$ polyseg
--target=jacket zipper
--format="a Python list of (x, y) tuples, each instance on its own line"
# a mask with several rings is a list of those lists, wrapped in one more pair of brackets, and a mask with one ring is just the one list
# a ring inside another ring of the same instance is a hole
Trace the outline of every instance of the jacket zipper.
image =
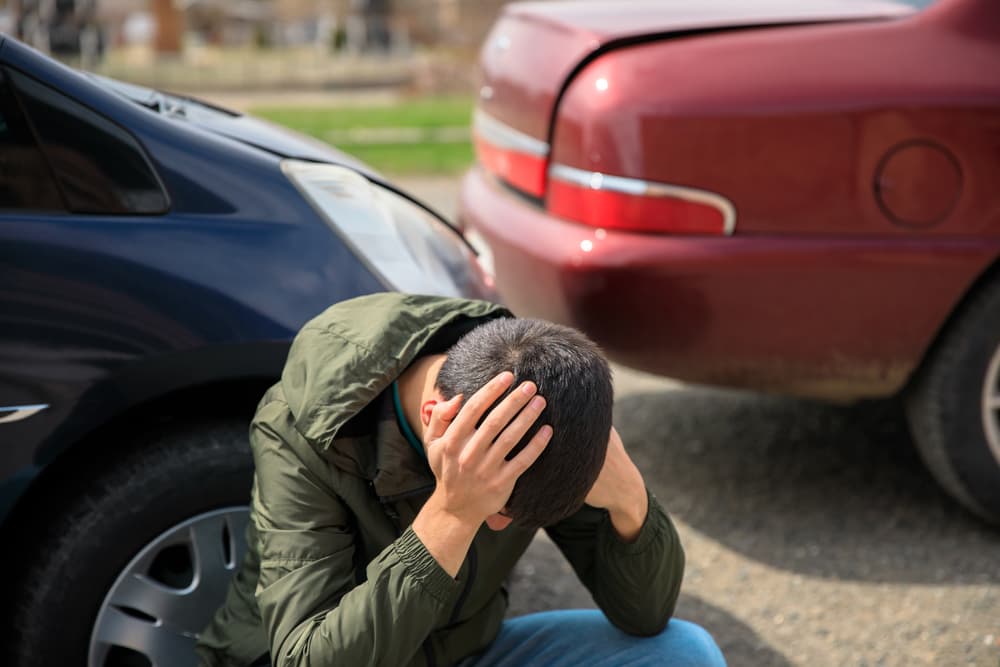
[(434, 667), (436, 664), (436, 659), (432, 645), (430, 636), (429, 635), (422, 645), (423, 650), (428, 667)]

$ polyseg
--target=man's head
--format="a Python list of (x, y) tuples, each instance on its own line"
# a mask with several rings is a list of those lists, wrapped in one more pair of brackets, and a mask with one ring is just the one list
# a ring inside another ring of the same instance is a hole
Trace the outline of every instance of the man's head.
[(546, 401), (545, 409), (508, 458), (518, 453), (543, 424), (553, 426), (553, 436), (539, 459), (518, 479), (504, 513), (523, 526), (538, 527), (556, 522), (579, 509), (603, 466), (612, 420), (613, 390), (609, 366), (596, 345), (578, 330), (539, 320), (507, 318), (494, 320), (476, 327), (451, 347), (437, 375), (436, 386), (446, 400), (460, 393), (467, 398), (501, 372), (511, 370), (515, 377), (511, 390), (523, 381), (532, 380)]

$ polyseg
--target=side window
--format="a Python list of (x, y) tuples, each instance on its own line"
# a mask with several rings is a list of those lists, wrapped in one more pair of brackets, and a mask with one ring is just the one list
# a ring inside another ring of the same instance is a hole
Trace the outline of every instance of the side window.
[(13, 70), (7, 70), (9, 77), (57, 181), (69, 209), (78, 213), (152, 214), (165, 212), (168, 207), (167, 198), (141, 146), (127, 131), (90, 109), (32, 78)]
[(0, 74), (0, 211), (9, 210), (65, 211), (65, 205), (54, 183), (52, 175), (25, 121), (4, 77)]

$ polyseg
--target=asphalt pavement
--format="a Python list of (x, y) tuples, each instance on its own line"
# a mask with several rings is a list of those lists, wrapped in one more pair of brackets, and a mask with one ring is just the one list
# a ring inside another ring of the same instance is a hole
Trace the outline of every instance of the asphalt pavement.
[[(1000, 667), (1000, 531), (973, 518), (942, 493), (922, 465), (910, 439), (898, 404), (888, 403), (843, 407), (787, 398), (686, 386), (616, 367), (615, 424), (650, 487), (677, 524), (687, 555), (687, 568), (677, 616), (702, 624), (714, 635), (732, 666), (960, 666)], [(515, 571), (511, 591), (511, 615), (555, 608), (595, 606), (555, 547), (541, 534)], [(400, 184), (452, 216), (458, 184), (444, 179), (413, 179)]]

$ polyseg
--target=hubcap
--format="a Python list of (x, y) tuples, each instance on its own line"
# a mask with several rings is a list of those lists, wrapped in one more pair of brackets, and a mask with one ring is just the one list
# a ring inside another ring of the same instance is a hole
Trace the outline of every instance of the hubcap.
[(982, 410), (984, 429), (987, 440), (995, 460), (1000, 464), (1000, 347), (999, 345), (992, 358), (985, 379), (983, 393), (983, 406)]
[(197, 664), (194, 646), (196, 639), (224, 599), (229, 583), (245, 552), (244, 532), (248, 521), (247, 507), (231, 507), (198, 515), (165, 531), (148, 544), (126, 566), (109, 591), (100, 608), (91, 637), (88, 663), (89, 667), (192, 667)]

